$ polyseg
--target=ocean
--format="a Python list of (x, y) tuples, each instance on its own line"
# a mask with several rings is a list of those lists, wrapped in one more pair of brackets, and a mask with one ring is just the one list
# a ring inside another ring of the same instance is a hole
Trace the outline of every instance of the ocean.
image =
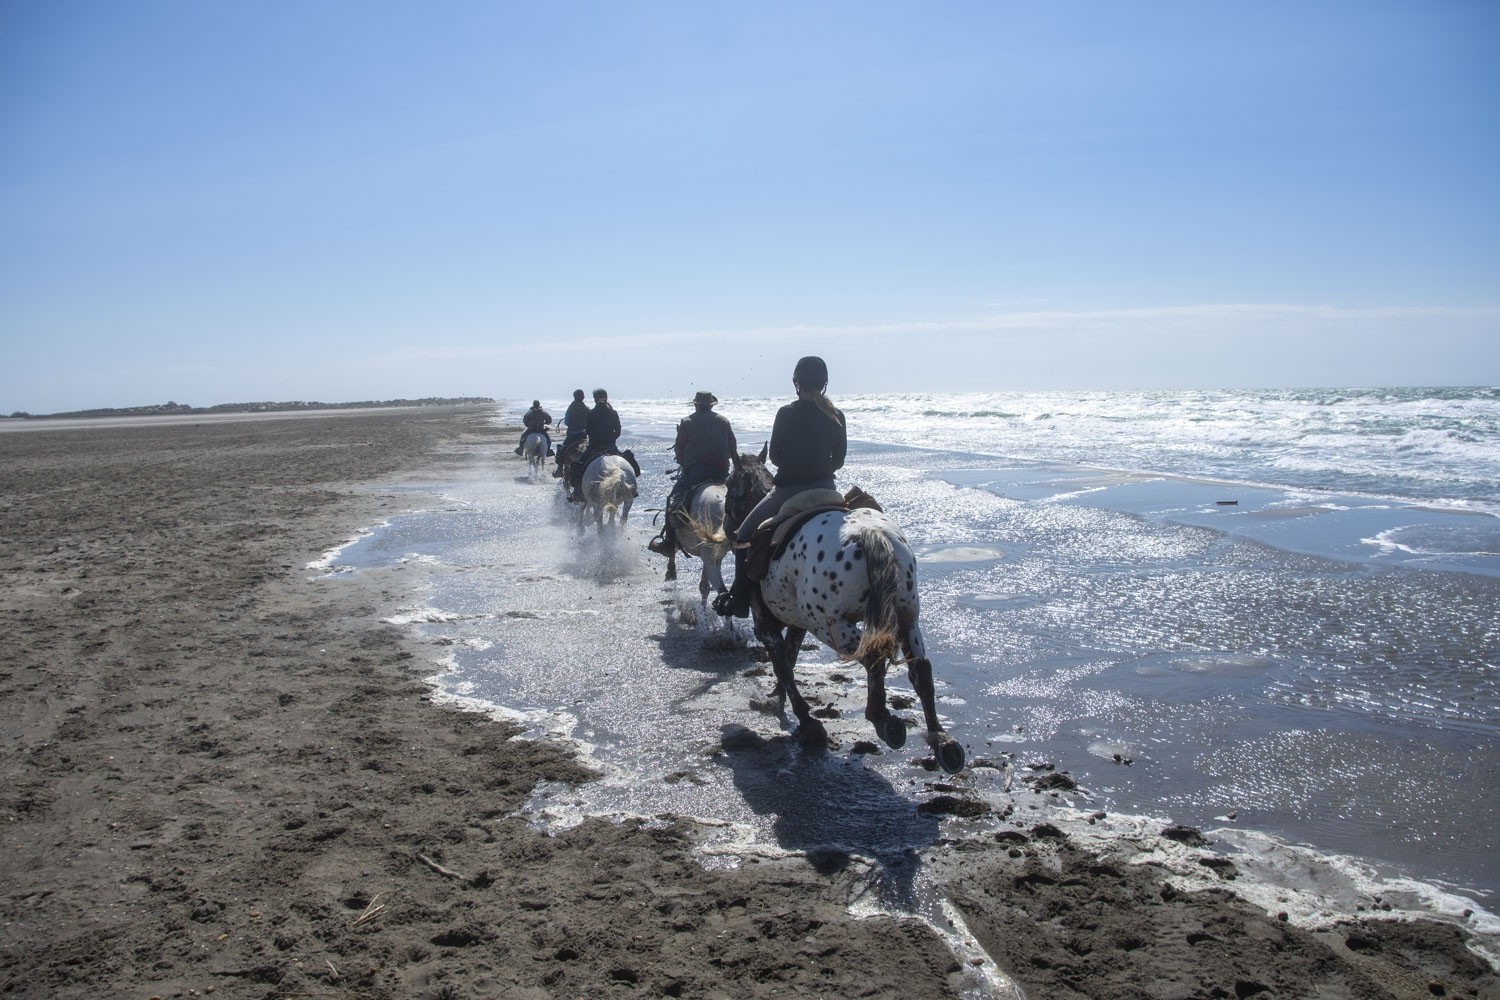
[[(667, 489), (672, 427), (691, 408), (686, 399), (618, 399), (626, 439), (645, 467), (637, 509), (623, 533), (578, 533), (555, 480), (533, 485), (508, 447), (428, 490), (442, 495), (330, 552), (317, 571), (332, 574), (399, 568), (411, 583), (411, 599), (393, 619), (434, 645), (439, 696), (520, 721), (536, 736), (572, 740), (604, 776), (586, 787), (540, 789), (530, 810), (538, 825), (570, 824), (585, 815), (696, 815), (720, 832), (703, 846), (705, 864), (737, 864), (755, 851), (837, 851), (872, 860), (884, 905), (913, 907), (941, 891), (904, 860), (953, 837), (985, 837), (1006, 823), (1054, 822), (1082, 837), (1139, 837), (1173, 823), (1198, 828), (1241, 869), (1235, 889), (1310, 924), (1362, 909), (1440, 914), (1500, 943), (1500, 604), (1500, 389), (1325, 389), (1321, 390), (832, 395), (847, 417), (852, 448), (838, 485), (869, 490), (904, 529), (919, 557), (923, 631), (938, 680), (941, 715), (974, 764), (953, 781), (994, 810), (980, 819), (942, 819), (912, 808), (944, 784), (921, 765), (921, 739), (896, 752), (863, 754), (863, 676), (820, 648), (802, 653), (804, 692), (829, 715), (834, 752), (804, 755), (760, 701), (770, 689), (744, 636), (697, 607), (697, 561), (685, 560), (679, 582), (662, 581), (663, 560), (644, 549)], [(784, 398), (722, 398), (743, 451), (758, 451)], [(1078, 787), (1033, 793), (1027, 778), (1060, 771)], [(499, 406), (496, 421), (516, 423), (527, 401)]]

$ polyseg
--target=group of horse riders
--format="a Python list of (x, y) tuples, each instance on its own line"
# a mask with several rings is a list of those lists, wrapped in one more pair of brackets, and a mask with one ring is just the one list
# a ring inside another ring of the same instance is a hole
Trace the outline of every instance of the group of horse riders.
[[(835, 474), (845, 463), (847, 440), (844, 416), (825, 395), (829, 372), (822, 358), (808, 355), (797, 362), (792, 377), (796, 400), (778, 409), (766, 453), (776, 468), (772, 489), (737, 526), (733, 551), (736, 572), (730, 589), (716, 598), (712, 607), (720, 616), (748, 617), (753, 588), (745, 570), (745, 559), (756, 525), (776, 515), (788, 498), (807, 489), (835, 489)], [(667, 502), (663, 530), (648, 546), (654, 553), (667, 554), (674, 543), (675, 529), (696, 490), (709, 484), (726, 482), (738, 447), (730, 421), (713, 410), (719, 399), (709, 391), (698, 391), (693, 399), (694, 411), (677, 425), (673, 451), (680, 470)], [(603, 388), (593, 390), (594, 407), (587, 406), (583, 390), (575, 390), (563, 422), (568, 430), (558, 454), (554, 477), (568, 476), (570, 502), (582, 502), (581, 478), (590, 461), (603, 454), (617, 454), (627, 459), (639, 476), (640, 470), (631, 451), (616, 450), (622, 425)], [(551, 417), (535, 400), (523, 419), (527, 434), (538, 432), (546, 436)], [(549, 437), (547, 455), (554, 454)]]
[(593, 459), (602, 455), (619, 455), (627, 460), (639, 476), (640, 468), (631, 449), (619, 450), (617, 444), (621, 431), (619, 416), (610, 403), (606, 389), (597, 388), (593, 391), (594, 407), (587, 406), (583, 389), (575, 389), (572, 400), (564, 416), (563, 423), (567, 430), (560, 449), (554, 450), (548, 429), (552, 422), (551, 416), (536, 399), (522, 418), (523, 430), (520, 443), (515, 450), (517, 455), (523, 454), (526, 437), (534, 433), (541, 435), (546, 446), (546, 454), (557, 458), (553, 478), (567, 477), (570, 502), (582, 503), (581, 479), (584, 471)]
[[(734, 547), (735, 573), (731, 589), (714, 600), (714, 610), (722, 616), (748, 617), (752, 589), (744, 570), (745, 555), (756, 525), (775, 515), (790, 496), (808, 489), (834, 489), (835, 472), (844, 465), (847, 443), (844, 415), (826, 397), (828, 366), (819, 356), (806, 356), (797, 361), (792, 377), (796, 400), (778, 409), (768, 447), (768, 458), (777, 468), (771, 492), (746, 516), (736, 530)], [(694, 411), (677, 425), (673, 451), (680, 470), (667, 501), (663, 530), (647, 545), (652, 551), (666, 555), (674, 543), (674, 531), (696, 489), (727, 480), (738, 446), (730, 421), (713, 410), (719, 399), (710, 391), (698, 391), (693, 399)], [(556, 478), (567, 477), (570, 502), (582, 502), (581, 477), (590, 462), (600, 455), (619, 454), (640, 474), (633, 452), (616, 448), (622, 426), (604, 388), (593, 391), (594, 406), (588, 407), (583, 389), (576, 389), (563, 421), (567, 434), (555, 453), (547, 430), (553, 419), (536, 399), (523, 417), (524, 432), (515, 453), (522, 454), (526, 435), (541, 433), (549, 455), (557, 458)]]
[[(835, 473), (844, 466), (848, 446), (844, 414), (825, 396), (829, 372), (822, 358), (809, 355), (798, 360), (792, 376), (796, 399), (778, 409), (768, 444), (758, 459), (739, 455), (730, 421), (712, 411), (718, 399), (706, 390), (693, 396), (694, 412), (679, 422), (673, 448), (680, 470), (668, 500), (665, 526), (647, 547), (668, 557), (670, 580), (680, 535), (701, 535), (701, 526), (686, 515), (699, 489), (722, 482), (746, 504), (760, 492), (736, 490), (753, 482), (767, 491), (734, 528), (734, 576), (732, 586), (713, 601), (712, 610), (724, 617), (748, 618), (762, 584), (751, 581), (752, 572), (772, 589), (761, 594), (755, 627), (772, 663), (783, 708), (790, 700), (805, 747), (827, 747), (827, 732), (798, 690), (793, 672), (803, 636), (811, 632), (844, 657), (858, 659), (867, 671), (865, 716), (885, 744), (897, 750), (906, 742), (907, 722), (890, 711), (884, 685), (887, 666), (902, 661), (922, 707), (928, 742), (944, 772), (956, 773), (965, 765), (964, 747), (945, 733), (937, 713), (932, 668), (918, 631), (913, 558), (904, 538), (869, 495), (855, 487), (841, 496), (835, 491)], [(569, 440), (602, 435), (568, 471), (576, 496), (583, 465), (596, 454), (619, 453), (635, 466), (633, 455), (613, 451), (621, 427), (603, 389), (598, 389), (593, 409), (586, 407), (579, 389), (566, 419)], [(808, 565), (769, 563), (779, 535), (812, 529), (815, 540), (791, 533)], [(768, 458), (777, 470), (767, 485), (761, 465)], [(569, 453), (566, 441), (559, 458), (560, 468)], [(785, 508), (792, 517), (783, 523), (776, 517)], [(806, 493), (801, 503), (789, 504), (793, 497)], [(766, 576), (768, 564), (781, 569)], [(701, 587), (707, 596), (707, 569)], [(716, 533), (720, 553), (724, 538)]]

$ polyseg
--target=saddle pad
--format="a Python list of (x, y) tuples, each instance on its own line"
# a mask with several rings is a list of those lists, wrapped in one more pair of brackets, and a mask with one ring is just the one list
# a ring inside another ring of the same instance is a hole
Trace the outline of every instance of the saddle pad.
[(820, 513), (828, 511), (846, 511), (840, 496), (840, 503), (809, 506), (783, 517), (778, 515), (761, 523), (752, 536), (746, 559), (746, 575), (753, 581), (764, 580), (769, 571), (770, 564), (785, 549), (789, 536), (805, 522)]
[(831, 507), (842, 508), (846, 505), (844, 495), (835, 490), (813, 488), (796, 493), (785, 501), (777, 513), (757, 527), (762, 529), (768, 524), (779, 524), (796, 515), (815, 507)]
[(783, 518), (773, 519), (766, 524), (770, 526), (770, 549), (774, 557), (780, 554), (781, 549), (785, 546), (788, 536), (797, 528), (817, 514), (827, 511), (847, 511), (841, 497), (838, 504), (824, 504), (802, 508)]
[(836, 490), (812, 489), (795, 494), (784, 503), (778, 514), (760, 524), (752, 536), (749, 549), (746, 555), (746, 572), (749, 579), (756, 581), (765, 579), (772, 561), (780, 556), (790, 535), (801, 525), (814, 516), (826, 511), (847, 511), (860, 508), (882, 509), (873, 497), (858, 487), (854, 487), (846, 494), (840, 494)]

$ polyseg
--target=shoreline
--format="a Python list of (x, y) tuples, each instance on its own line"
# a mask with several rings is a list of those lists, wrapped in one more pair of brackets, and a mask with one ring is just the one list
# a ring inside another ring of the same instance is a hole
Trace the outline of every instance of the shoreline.
[[(0, 491), (7, 530), (0, 544), (0, 616), (13, 643), (0, 677), (5, 722), (0, 845), (8, 857), (0, 935), (0, 995), (80, 998), (108, 990), (148, 996), (284, 996), (298, 991), (349, 997), (751, 996), (960, 996), (965, 971), (936, 934), (915, 919), (849, 916), (850, 877), (795, 859), (706, 872), (692, 856), (693, 830), (681, 821), (615, 824), (596, 819), (549, 838), (515, 815), (538, 781), (586, 781), (587, 771), (556, 746), (512, 739), (514, 726), (432, 701), (427, 663), (400, 629), (377, 621), (404, 585), (400, 567), (360, 579), (308, 580), (304, 567), (357, 530), (410, 500), (392, 486), (419, 487), (475, 450), (503, 452), (514, 435), (487, 408), (321, 418), (0, 436)], [(1191, 996), (1258, 983), (1261, 996), (1311, 996), (1315, 986), (1359, 997), (1500, 996), (1500, 978), (1472, 954), (1453, 925), (1365, 920), (1319, 932), (1301, 931), (1220, 891), (1180, 893), (1140, 860), (1102, 857), (1038, 828), (980, 851), (944, 845), (934, 863), (960, 869), (951, 898), (974, 935), (1032, 997)]]

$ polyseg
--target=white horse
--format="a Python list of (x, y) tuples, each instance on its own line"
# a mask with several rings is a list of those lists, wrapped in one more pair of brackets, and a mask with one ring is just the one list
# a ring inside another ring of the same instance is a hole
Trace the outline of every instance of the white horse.
[(702, 564), (699, 585), (700, 598), (706, 603), (710, 590), (722, 594), (727, 588), (722, 576), (721, 563), (732, 547), (732, 539), (725, 531), (725, 505), (727, 489), (723, 483), (711, 483), (695, 491), (684, 512), (685, 518), (679, 521), (674, 530), (669, 526), (666, 536), (669, 542), (666, 553), (668, 562), (665, 580), (672, 581), (677, 578), (676, 557), (679, 548), (685, 555), (698, 557)]
[[(827, 747), (827, 733), (797, 688), (793, 672), (803, 638), (810, 632), (845, 660), (857, 660), (865, 667), (867, 678), (866, 719), (872, 723), (878, 736), (894, 750), (905, 744), (907, 724), (888, 710), (884, 681), (888, 665), (905, 661), (909, 679), (922, 707), (928, 743), (945, 772), (954, 773), (964, 767), (964, 749), (943, 730), (936, 713), (933, 674), (918, 624), (919, 608), (915, 557), (904, 535), (890, 518), (876, 509), (828, 510), (816, 514), (792, 532), (778, 558), (773, 560), (752, 604), (754, 632), (769, 654), (777, 681), (775, 692), (783, 706), (790, 699), (804, 747)], [(738, 462), (731, 478), (747, 474)]]
[(600, 533), (604, 531), (604, 516), (608, 514), (610, 523), (614, 525), (616, 513), (623, 528), (637, 493), (636, 477), (633, 469), (626, 459), (617, 455), (602, 455), (593, 459), (585, 469), (581, 481), (585, 503), (581, 505), (578, 522), (579, 532), (584, 531), (591, 512)]
[(546, 436), (537, 431), (529, 431), (524, 437), (522, 443), (523, 454), (528, 463), (529, 476), (534, 483), (545, 478), (547, 443)]

